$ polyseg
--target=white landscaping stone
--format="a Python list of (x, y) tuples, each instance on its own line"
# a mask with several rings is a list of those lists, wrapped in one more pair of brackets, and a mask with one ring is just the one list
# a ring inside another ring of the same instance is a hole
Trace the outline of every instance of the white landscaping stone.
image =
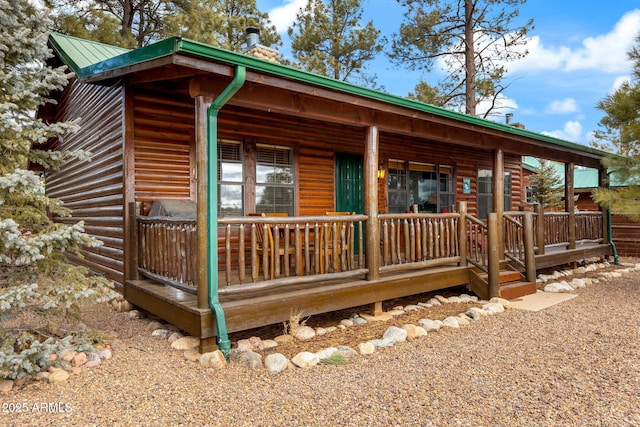
[(456, 296), (451, 296), (453, 297), (449, 297), (448, 300), (449, 303), (461, 303), (462, 301), (462, 299), (460, 297)]
[(492, 315), (504, 312), (504, 306), (500, 303), (491, 302), (484, 305), (483, 305), (482, 309), (485, 310), (487, 314)]
[(291, 331), (291, 335), (296, 339), (300, 341), (306, 341), (311, 339), (316, 336), (314, 329), (308, 326), (304, 325), (305, 326), (300, 326)]
[(407, 337), (407, 331), (403, 329), (394, 326), (390, 326), (383, 335), (382, 340), (390, 340), (394, 343), (406, 341)]
[(315, 329), (316, 335), (321, 336), (325, 335), (327, 332), (325, 328), (319, 327)]
[(186, 350), (183, 352), (183, 356), (188, 360), (194, 362), (199, 360), (201, 356), (201, 355), (198, 350), (199, 349), (193, 348)]
[(432, 304), (428, 303), (421, 302), (417, 304), (420, 305), (418, 306), (425, 308), (433, 307), (432, 306)]
[(186, 336), (176, 340), (171, 343), (171, 348), (178, 350), (186, 350), (191, 348), (195, 348), (199, 346), (200, 342), (199, 338), (191, 336)]
[(462, 313), (457, 316), (458, 322), (460, 326), (466, 326), (470, 324), (470, 318), (468, 317), (463, 313)]
[(489, 300), (490, 303), (497, 303), (502, 304), (505, 309), (509, 309), (511, 308), (511, 304), (509, 300), (503, 298), (495, 297), (494, 297)]
[(243, 340), (238, 340), (237, 345), (237, 349), (240, 351), (253, 351), (253, 347), (251, 343), (248, 339), (241, 339)]
[(388, 310), (387, 314), (394, 316), (398, 316), (406, 313), (404, 312), (406, 311), (399, 309)]
[(350, 319), (344, 319), (340, 321), (340, 325), (345, 325), (343, 326), (349, 327), (354, 326), (354, 324), (352, 320)]
[(51, 372), (47, 379), (50, 383), (63, 382), (68, 380), (70, 376), (70, 375), (67, 371), (63, 370), (56, 370), (53, 372)]
[(266, 369), (270, 372), (274, 373), (278, 373), (284, 371), (288, 366), (289, 362), (287, 358), (283, 354), (279, 353), (276, 353), (267, 355), (264, 362)]
[[(473, 302), (474, 300), (474, 297), (468, 294), (461, 294), (459, 297), (462, 302)], [(475, 297), (476, 301), (477, 299), (477, 297)]]
[(284, 334), (286, 335), (280, 335), (275, 337), (274, 340), (275, 341), (279, 344), (293, 342), (294, 340), (293, 336), (288, 334)]
[(418, 323), (422, 327), (428, 332), (432, 332), (437, 331), (443, 326), (443, 322), (439, 320), (425, 319), (420, 319)]
[(443, 304), (436, 298), (432, 298), (427, 302), (433, 306), (438, 306)]
[(265, 350), (270, 350), (275, 348), (279, 345), (277, 341), (268, 339), (262, 341), (264, 351)]
[(330, 327), (325, 328), (327, 333), (330, 333), (335, 331), (338, 329), (334, 326), (330, 326)]
[(338, 346), (337, 345), (337, 349), (345, 358), (350, 358), (357, 355), (358, 353), (352, 348), (348, 346), (342, 345)]
[(319, 351), (314, 354), (317, 356), (321, 361), (330, 357), (337, 351), (338, 351), (336, 347), (331, 347)]
[(358, 345), (358, 349), (360, 353), (360, 354), (365, 355), (373, 354), (375, 351), (375, 347), (373, 343), (369, 342), (364, 342), (366, 343), (361, 343)]
[[(479, 317), (484, 317), (488, 315), (484, 309), (477, 307), (473, 307), (469, 309), (468, 312), (472, 312), (476, 313)], [(472, 316), (468, 316), (472, 318), (474, 317)]]
[(215, 350), (217, 351), (209, 352), (205, 353), (200, 356), (199, 360), (202, 365), (207, 367), (211, 367), (219, 369), (224, 367), (227, 362), (223, 354), (220, 350)]
[(571, 281), (570, 285), (575, 289), (582, 288), (586, 287), (586, 283), (584, 279), (575, 278)]
[(294, 365), (300, 368), (309, 368), (315, 366), (319, 364), (320, 360), (315, 354), (308, 352), (300, 352), (290, 360)]
[(453, 316), (449, 316), (443, 320), (443, 324), (448, 327), (454, 328), (458, 328), (460, 327), (459, 322), (457, 317)]
[(573, 292), (574, 290), (569, 284), (563, 281), (564, 282), (555, 282), (548, 284), (544, 287), (544, 291), (546, 292), (559, 293), (564, 293)]
[[(417, 339), (419, 337), (423, 336), (418, 329), (419, 328), (423, 330), (424, 332), (424, 328), (411, 324), (404, 324), (402, 328), (406, 331), (407, 335), (406, 339), (411, 340)], [(425, 333), (426, 335), (426, 330)]]
[(182, 333), (178, 332), (172, 332), (167, 339), (167, 341), (171, 344), (177, 340), (183, 338), (184, 336)]
[(167, 329), (155, 329), (152, 333), (151, 335), (155, 337), (159, 337), (163, 339), (167, 339), (171, 333), (171, 331)]
[(445, 297), (440, 295), (436, 295), (435, 298), (437, 300), (442, 304), (448, 304), (449, 302), (448, 298)]
[(367, 322), (367, 320), (361, 317), (359, 317), (352, 319), (352, 320), (355, 325), (359, 325), (366, 324)]
[(386, 338), (388, 339), (376, 339), (368, 341), (370, 343), (376, 347), (377, 348), (383, 348), (390, 347), (394, 345), (394, 341), (390, 340), (392, 339)]
[(421, 309), (422, 308), (418, 305), (414, 305), (412, 304), (413, 305), (408, 305), (405, 307), (405, 311), (413, 311)]

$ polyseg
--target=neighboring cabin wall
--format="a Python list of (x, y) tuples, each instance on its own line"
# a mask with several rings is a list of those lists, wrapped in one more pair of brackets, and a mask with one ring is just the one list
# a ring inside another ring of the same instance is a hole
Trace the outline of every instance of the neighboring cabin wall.
[(73, 150), (82, 149), (92, 152), (92, 162), (69, 161), (59, 172), (48, 173), (46, 177), (47, 196), (62, 200), (65, 206), (73, 210), (70, 218), (55, 218), (56, 221), (68, 224), (84, 221), (86, 232), (104, 243), (102, 247), (82, 249), (83, 259), (69, 254), (71, 260), (115, 281), (117, 287), (121, 287), (123, 280), (123, 154), (124, 128), (124, 93), (122, 88), (84, 84), (74, 80), (64, 90), (57, 109), (56, 121), (63, 121), (81, 118), (80, 124), (81, 128), (77, 133), (66, 136), (52, 146), (52, 149)]

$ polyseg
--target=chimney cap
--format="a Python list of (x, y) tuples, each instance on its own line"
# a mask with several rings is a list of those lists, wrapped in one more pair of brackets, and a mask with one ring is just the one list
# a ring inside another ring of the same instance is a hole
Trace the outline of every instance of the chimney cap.
[(258, 34), (260, 33), (260, 29), (259, 28), (250, 26), (246, 28), (246, 34)]

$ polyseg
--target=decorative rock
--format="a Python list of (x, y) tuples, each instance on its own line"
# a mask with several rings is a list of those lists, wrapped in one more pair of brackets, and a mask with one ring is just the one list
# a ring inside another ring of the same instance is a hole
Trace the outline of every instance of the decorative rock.
[(338, 329), (334, 326), (330, 326), (330, 327), (325, 328), (327, 333), (330, 333), (335, 331)]
[(243, 340), (238, 340), (237, 345), (237, 349), (240, 351), (253, 351), (253, 349), (252, 345), (249, 341), (248, 339), (241, 339)]
[(361, 343), (358, 345), (358, 349), (360, 354), (365, 355), (373, 354), (375, 351), (375, 347), (373, 343), (369, 342), (364, 342), (366, 343)]
[(57, 370), (53, 372), (48, 376), (48, 381), (51, 383), (61, 382), (65, 381), (69, 379), (70, 375), (67, 371), (63, 370)]
[(349, 327), (354, 326), (354, 324), (352, 320), (348, 319), (344, 319), (340, 321), (340, 325), (345, 325), (343, 326)]
[(172, 348), (178, 350), (186, 350), (191, 348), (195, 348), (199, 346), (200, 342), (199, 338), (191, 336), (185, 336), (187, 337), (182, 337), (172, 342), (171, 345)]
[(403, 329), (394, 326), (390, 326), (383, 335), (382, 340), (390, 340), (394, 344), (398, 342), (402, 342), (406, 341), (407, 337), (407, 331)]
[(6, 394), (11, 392), (13, 388), (14, 384), (14, 380), (4, 380), (0, 381), (0, 394)]
[(301, 368), (309, 368), (315, 366), (319, 364), (320, 360), (315, 354), (308, 352), (302, 352), (294, 356), (291, 360), (294, 365)]
[(451, 296), (453, 297), (449, 297), (448, 300), (449, 303), (461, 303), (462, 301), (462, 299), (460, 297), (456, 296)]
[(201, 355), (198, 350), (199, 349), (193, 348), (184, 351), (183, 354), (185, 358), (186, 359), (193, 362), (197, 361), (200, 359)]
[(392, 308), (392, 310), (396, 310), (400, 311), (404, 310), (403, 306), (396, 306)]
[(167, 339), (171, 333), (172, 332), (166, 329), (155, 329), (152, 333), (151, 335), (157, 337), (159, 337), (163, 339)]
[(157, 321), (153, 320), (154, 321), (150, 321), (146, 328), (146, 329), (150, 331), (154, 331), (157, 329), (165, 329), (165, 326), (161, 323)]
[(321, 336), (325, 335), (327, 332), (325, 328), (319, 327), (315, 329), (316, 335)]
[(421, 302), (417, 304), (419, 305), (419, 306), (424, 308), (428, 308), (432, 307), (432, 304), (428, 303)]
[(503, 305), (504, 309), (510, 309), (511, 307), (510, 301), (506, 299), (497, 297), (494, 297), (489, 300), (490, 303), (498, 303), (502, 305)]
[(273, 353), (275, 354), (270, 354), (266, 357), (264, 362), (266, 369), (270, 372), (274, 373), (278, 373), (284, 371), (288, 366), (289, 362), (283, 354), (279, 353)]
[(185, 336), (181, 333), (179, 332), (172, 332), (167, 339), (170, 344), (174, 344), (172, 343), (174, 342), (184, 337)]
[(623, 275), (619, 272), (611, 272), (610, 275), (610, 277), (615, 278), (623, 277), (621, 276)]
[(475, 310), (469, 310), (463, 314), (466, 314), (464, 315), (471, 319), (476, 321), (480, 320), (480, 314)]
[(316, 336), (314, 329), (308, 326), (299, 326), (292, 331), (292, 334), (294, 338), (300, 341), (307, 341), (311, 339)]
[(278, 347), (279, 344), (274, 340), (262, 340), (263, 350), (270, 350), (275, 348)]
[(331, 347), (319, 351), (314, 354), (321, 360), (326, 359), (330, 357), (337, 351), (338, 351), (336, 347)]
[(403, 326), (403, 327), (407, 332), (407, 339), (410, 340), (420, 338), (427, 335), (427, 332), (423, 327), (410, 324), (408, 324)]
[(544, 291), (547, 292), (561, 293), (562, 292), (573, 292), (574, 289), (567, 283), (563, 281), (564, 282), (554, 282), (549, 284), (544, 287)]
[(587, 269), (583, 266), (581, 267), (579, 267), (573, 270), (575, 274), (583, 274), (587, 272)]
[(575, 289), (582, 288), (586, 287), (586, 283), (584, 279), (575, 278), (571, 281), (570, 285)]
[(263, 366), (262, 359), (261, 355), (252, 351), (237, 351), (237, 349), (231, 350), (231, 360), (239, 364), (244, 367), (251, 369), (261, 369)]
[(470, 324), (469, 317), (468, 317), (463, 313), (462, 313), (457, 316), (457, 318), (459, 326), (467, 326)]
[[(468, 310), (468, 311), (477, 313), (480, 317), (484, 317), (488, 315), (486, 311), (481, 308), (477, 307), (473, 307)], [(471, 317), (470, 315), (469, 317)]]
[(422, 308), (418, 305), (408, 305), (405, 307), (405, 311), (413, 311), (421, 309)]
[(440, 295), (436, 295), (435, 298), (437, 300), (442, 304), (447, 304), (449, 303), (449, 299), (445, 297)]
[(101, 359), (97, 352), (91, 352), (86, 354), (86, 358), (87, 356), (87, 361), (85, 365), (84, 366), (88, 368), (94, 368), (100, 365), (101, 363)]
[(293, 342), (294, 340), (293, 336), (289, 335), (290, 334), (286, 334), (284, 335), (277, 336), (273, 339), (279, 344)]
[(341, 330), (345, 330), (347, 327), (344, 325), (338, 325), (337, 328)]
[(72, 360), (76, 353), (74, 350), (68, 349), (64, 349), (61, 354), (60, 356), (62, 359), (63, 360), (69, 362)]
[(357, 317), (352, 320), (355, 325), (360, 325), (368, 323), (367, 320), (361, 317)]
[(460, 327), (458, 318), (454, 316), (449, 316), (443, 320), (443, 324), (448, 327), (454, 328), (458, 328)]
[(381, 348), (390, 347), (394, 345), (394, 342), (390, 339), (374, 339), (374, 340), (367, 341), (377, 348)]
[(341, 353), (344, 357), (349, 358), (350, 358), (358, 354), (354, 349), (348, 346), (340, 345), (342, 346), (337, 346), (337, 351)]
[(97, 353), (101, 360), (109, 360), (111, 359), (113, 355), (111, 349), (107, 348), (104, 348), (100, 350)]
[(129, 320), (140, 319), (141, 317), (141, 313), (137, 310), (130, 310), (127, 315)]
[(431, 298), (428, 302), (428, 304), (431, 304), (433, 306), (438, 306), (442, 305), (442, 304), (439, 299), (435, 298)]
[(504, 312), (504, 307), (501, 303), (491, 302), (484, 305), (483, 305), (482, 309), (485, 310), (487, 314), (492, 315)]
[(463, 301), (461, 302), (476, 302), (478, 301), (478, 297), (474, 295), (465, 294), (461, 294), (459, 298)]
[(87, 357), (86, 353), (82, 352), (75, 354), (71, 361), (71, 365), (74, 367), (78, 367), (84, 365), (87, 361)]
[(392, 316), (399, 316), (406, 313), (404, 312), (406, 311), (398, 309), (394, 309), (392, 310), (388, 310), (390, 311), (386, 312)]
[[(36, 381), (42, 381), (47, 380), (50, 374), (51, 373), (47, 372), (43, 371), (44, 372), (39, 372), (36, 376)], [(0, 392), (1, 394), (1, 389), (2, 387), (0, 384)]]
[(70, 367), (65, 370), (69, 373), (69, 374), (75, 376), (75, 375), (79, 375), (81, 374), (83, 370), (82, 367)]
[(264, 350), (264, 346), (263, 342), (261, 338), (256, 336), (249, 337), (249, 341), (254, 351), (259, 351)]
[(133, 305), (129, 302), (127, 300), (123, 300), (121, 304), (121, 311), (129, 311), (133, 310)]
[(215, 350), (217, 351), (209, 352), (205, 353), (200, 356), (199, 360), (202, 365), (206, 367), (210, 367), (218, 369), (223, 368), (227, 362), (223, 354), (220, 350)]
[(428, 332), (432, 332), (437, 331), (443, 326), (443, 322), (439, 320), (424, 319), (420, 319), (418, 323), (422, 327)]

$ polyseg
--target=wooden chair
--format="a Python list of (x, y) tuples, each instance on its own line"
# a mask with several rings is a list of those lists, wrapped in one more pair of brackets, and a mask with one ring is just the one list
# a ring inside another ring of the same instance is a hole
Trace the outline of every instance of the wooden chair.
[[(351, 269), (350, 245), (351, 239), (351, 228), (349, 223), (340, 222), (336, 222), (336, 235), (334, 240), (333, 224), (327, 223), (320, 231), (320, 243), (319, 247), (320, 257), (320, 274), (325, 273), (329, 270), (329, 266), (333, 264), (335, 270), (339, 270), (338, 264), (342, 264), (341, 269)], [(328, 216), (340, 216), (355, 215), (355, 212), (343, 212), (329, 211), (325, 213)], [(338, 258), (334, 257), (342, 257), (342, 262), (338, 263)]]
[[(295, 247), (289, 246), (288, 248), (279, 244), (276, 249), (274, 234), (274, 228), (272, 224), (266, 224), (265, 228), (262, 223), (256, 227), (256, 239), (257, 253), (263, 260), (263, 270), (266, 279), (276, 279), (276, 273), (275, 269), (276, 265), (276, 256), (282, 260), (282, 266), (286, 266), (284, 256), (295, 255)], [(272, 213), (249, 213), (248, 216), (263, 217), (287, 217), (289, 213), (283, 212), (274, 212)], [(267, 249), (267, 259), (265, 262), (265, 245)], [(284, 238), (289, 237), (282, 234), (278, 236)], [(285, 274), (289, 273), (285, 271)]]

